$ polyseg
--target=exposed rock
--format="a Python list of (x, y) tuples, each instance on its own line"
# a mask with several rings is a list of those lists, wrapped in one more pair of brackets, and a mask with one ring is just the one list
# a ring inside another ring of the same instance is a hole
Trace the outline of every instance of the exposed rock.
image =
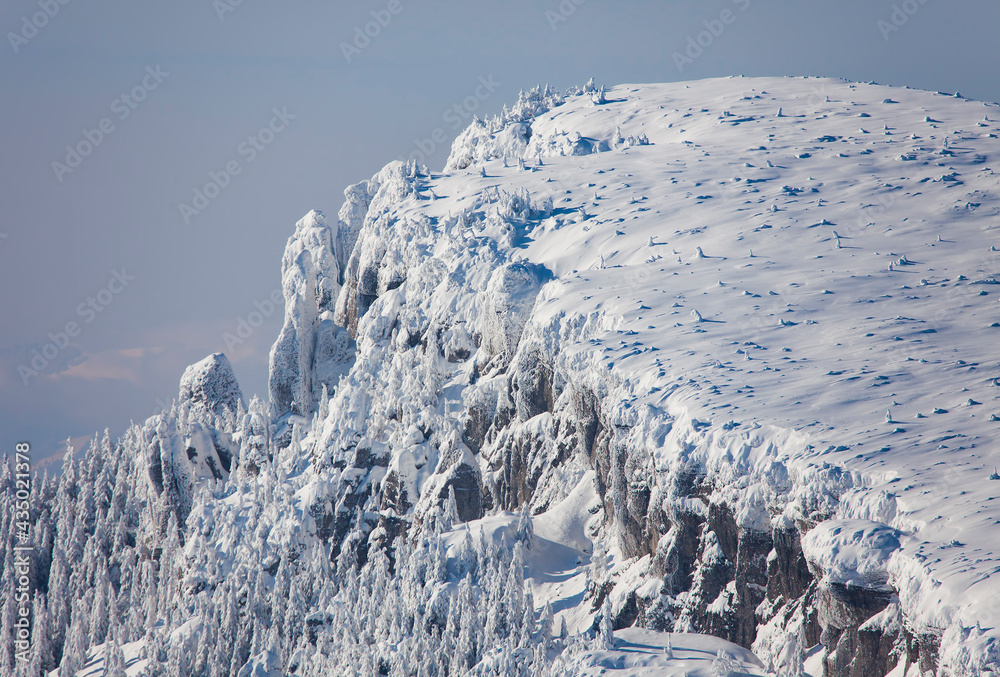
[(772, 601), (786, 601), (800, 598), (813, 582), (801, 545), (799, 530), (792, 525), (787, 526), (775, 526), (772, 532), (773, 549), (767, 559), (767, 580), (766, 599)]
[[(886, 674), (886, 662), (888, 651), (881, 658), (882, 665), (878, 666), (883, 635), (872, 631), (877, 627), (872, 625), (864, 634), (865, 642), (861, 641), (859, 629), (867, 621), (888, 606), (893, 597), (891, 592), (847, 586), (837, 583), (825, 582), (820, 584), (817, 605), (819, 616), (818, 620), (823, 629), (820, 640), (825, 648), (827, 674), (848, 677), (876, 674)], [(889, 641), (889, 650), (896, 639), (892, 637)]]
[(340, 238), (341, 256), (347, 256), (347, 261), (341, 278), (344, 290), (336, 301), (334, 320), (340, 326), (346, 328), (352, 336), (356, 336), (359, 321), (381, 292), (389, 289), (390, 282), (398, 286), (399, 277), (406, 268), (402, 264), (391, 270), (381, 271), (382, 263), (391, 242), (396, 223), (386, 215), (390, 207), (407, 195), (414, 193), (415, 170), (412, 166), (397, 162), (389, 164), (368, 181), (351, 187), (345, 193), (347, 200), (340, 212), (345, 234)]
[(940, 636), (932, 633), (916, 633), (906, 630), (904, 636), (906, 656), (905, 669), (908, 673), (911, 665), (916, 665), (923, 674), (937, 674), (938, 656), (940, 648)]

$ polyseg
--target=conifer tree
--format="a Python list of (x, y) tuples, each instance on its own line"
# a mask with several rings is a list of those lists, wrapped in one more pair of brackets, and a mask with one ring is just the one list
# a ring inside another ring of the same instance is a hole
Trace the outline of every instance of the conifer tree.
[(520, 512), (516, 532), (516, 540), (522, 544), (525, 549), (531, 549), (533, 536), (533, 524), (530, 510), (529, 503), (525, 502)]
[(588, 571), (588, 575), (592, 585), (592, 593), (596, 594), (604, 584), (607, 574), (607, 557), (606, 552), (602, 543), (599, 540), (594, 546)]
[(326, 384), (323, 382), (319, 404), (316, 417), (317, 422), (321, 424), (325, 421), (329, 414), (329, 396)]
[(601, 610), (601, 617), (599, 625), (599, 636), (598, 634), (599, 645), (606, 650), (612, 650), (615, 645), (613, 630), (613, 623), (610, 597), (606, 597)]
[(30, 674), (39, 674), (43, 671), (54, 669), (54, 665), (47, 613), (46, 596), (44, 592), (37, 591), (33, 601), (31, 642), (32, 654), (32, 667), (29, 671)]
[(445, 502), (441, 517), (441, 530), (444, 532), (451, 531), (460, 521), (454, 487), (455, 486), (449, 483), (448, 490), (448, 496)]
[(121, 648), (120, 642), (116, 634), (112, 631), (108, 636), (105, 646), (104, 657), (104, 673), (103, 677), (126, 677), (126, 663), (124, 654)]
[(284, 640), (286, 648), (291, 649), (299, 640), (302, 635), (302, 630), (308, 610), (306, 601), (299, 578), (297, 575), (291, 579), (289, 588), (290, 592), (284, 619)]
[(94, 585), (94, 600), (92, 604), (89, 626), (90, 635), (88, 645), (92, 646), (103, 643), (108, 631), (110, 615), (108, 598), (111, 594), (111, 586), (106, 567), (99, 567), (100, 574)]
[(801, 677), (806, 674), (804, 664), (806, 649), (803, 624), (800, 622), (787, 650), (788, 661), (786, 668), (783, 673), (786, 677)]
[(53, 653), (53, 662), (61, 660), (70, 618), (70, 592), (67, 588), (69, 573), (65, 563), (62, 547), (57, 543), (53, 549), (53, 556), (49, 579), (49, 587), (47, 593), (48, 608), (47, 619), (49, 624), (48, 635), (52, 639)]
[(86, 665), (87, 652), (87, 630), (86, 623), (83, 619), (87, 611), (84, 600), (78, 600), (73, 604), (72, 619), (67, 634), (60, 664), (60, 676), (72, 677)]
[(540, 637), (547, 642), (551, 641), (554, 625), (554, 617), (552, 608), (550, 602), (546, 601), (539, 620), (538, 632)]
[[(0, 622), (0, 673), (5, 674), (13, 674), (15, 663), (15, 647), (16, 597), (15, 587), (12, 574), (7, 574), (6, 571), (13, 572), (13, 563), (10, 568), (5, 570), (4, 581), (0, 591), (3, 596), (3, 604), (0, 610), (1, 617)], [(8, 550), (8, 559), (12, 551)]]

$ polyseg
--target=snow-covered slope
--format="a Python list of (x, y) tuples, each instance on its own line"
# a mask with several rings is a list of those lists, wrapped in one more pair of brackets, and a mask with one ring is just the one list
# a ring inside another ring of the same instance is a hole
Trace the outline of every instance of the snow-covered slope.
[[(282, 262), (286, 322), (271, 354), (270, 403), (231, 404), (229, 396), (198, 397), (222, 366), (191, 368), (178, 407), (130, 431), (118, 476), (130, 495), (135, 561), (151, 556), (165, 574), (137, 576), (123, 607), (147, 590), (160, 601), (151, 612), (125, 614), (121, 638), (155, 643), (141, 655), (195, 667), (225, 662), (231, 672), (354, 670), (407, 674), (714, 674), (913, 675), (923, 670), (961, 676), (1000, 673), (1000, 507), (997, 502), (1000, 426), (1000, 206), (996, 174), (1000, 107), (942, 94), (822, 79), (734, 78), (685, 83), (529, 91), (497, 118), (475, 122), (457, 138), (444, 173), (396, 162), (348, 190), (336, 223), (314, 210), (297, 223)], [(218, 479), (174, 460), (176, 449), (208, 447), (209, 442), (235, 465)], [(58, 608), (57, 641), (80, 662), (81, 633)], [(57, 548), (75, 549), (70, 518), (58, 518)], [(155, 620), (168, 630), (197, 626), (180, 640), (163, 639)], [(110, 473), (89, 459), (73, 478)]]
[(714, 677), (719, 674), (757, 676), (766, 674), (756, 657), (744, 648), (726, 643), (709, 636), (683, 633), (667, 634), (635, 628), (629, 628), (615, 632), (615, 646), (610, 649), (591, 650), (574, 659), (574, 674), (584, 677), (607, 675), (614, 677)]

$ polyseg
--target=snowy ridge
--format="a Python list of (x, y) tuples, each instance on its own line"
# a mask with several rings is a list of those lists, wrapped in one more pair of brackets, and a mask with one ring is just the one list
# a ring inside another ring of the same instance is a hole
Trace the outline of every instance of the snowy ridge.
[[(1000, 428), (999, 204), (995, 172), (999, 107), (926, 92), (822, 79), (733, 78), (686, 83), (530, 91), (498, 117), (475, 122), (457, 138), (443, 174), (398, 161), (348, 190), (336, 224), (315, 210), (298, 222), (281, 261), (286, 321), (271, 353), (270, 401), (244, 403), (221, 355), (189, 368), (174, 408), (128, 431), (116, 455), (103, 439), (44, 491), (55, 497), (50, 536), (37, 565), (52, 592), (45, 616), (53, 641), (40, 665), (72, 671), (113, 634), (151, 671), (248, 674), (539, 674), (675, 674), (988, 675), (1000, 672), (997, 441)], [(121, 616), (106, 626), (91, 620), (110, 605)]]

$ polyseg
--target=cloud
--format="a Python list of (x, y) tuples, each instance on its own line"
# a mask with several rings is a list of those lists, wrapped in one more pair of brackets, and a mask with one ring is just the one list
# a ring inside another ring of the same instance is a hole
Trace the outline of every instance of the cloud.
[[(50, 343), (33, 343), (0, 348), (0, 387), (6, 388), (23, 385), (23, 379), (18, 367), (33, 370), (39, 376), (60, 373), (85, 360), (84, 354), (76, 344), (67, 344), (63, 347)], [(28, 378), (29, 382), (38, 376), (31, 374)]]
[(149, 358), (158, 356), (166, 351), (165, 346), (152, 346), (121, 349), (85, 354), (83, 362), (76, 364), (56, 375), (56, 378), (75, 378), (87, 380), (96, 380), (101, 379), (130, 381), (134, 383), (139, 383), (143, 374), (147, 371)]

